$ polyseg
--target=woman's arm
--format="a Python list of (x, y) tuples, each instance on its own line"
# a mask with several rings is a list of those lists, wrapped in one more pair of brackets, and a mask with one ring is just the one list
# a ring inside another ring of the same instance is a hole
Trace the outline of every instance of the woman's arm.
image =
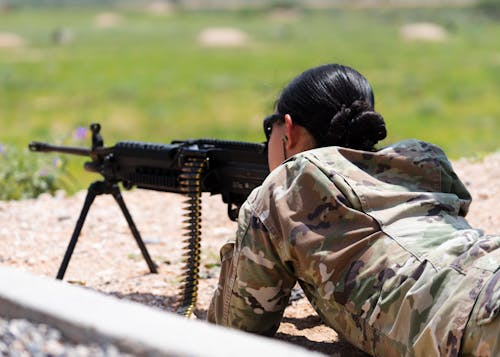
[(221, 270), (218, 287), (213, 296), (208, 313), (208, 321), (218, 324), (264, 335), (273, 335), (278, 328), (285, 308), (287, 306), (291, 290), (296, 280), (287, 266), (282, 263), (274, 246), (270, 234), (260, 220), (253, 216), (248, 205), (242, 207), (243, 212), (240, 216), (236, 242), (228, 242), (221, 248)]

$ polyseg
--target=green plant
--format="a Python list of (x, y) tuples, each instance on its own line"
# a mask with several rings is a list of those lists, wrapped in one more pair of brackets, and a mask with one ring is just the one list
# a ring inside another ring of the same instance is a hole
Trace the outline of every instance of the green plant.
[(500, 19), (500, 0), (479, 0), (476, 5), (477, 9), (479, 10), (488, 16), (489, 16), (496, 19)]
[(50, 157), (43, 155), (36, 155), (29, 153), (27, 149), (22, 149), (12, 146), (6, 146), (0, 145), (0, 200), (7, 200), (33, 198), (43, 193), (55, 193), (58, 189), (62, 188), (61, 177), (64, 173), (65, 169), (65, 161), (57, 156)]

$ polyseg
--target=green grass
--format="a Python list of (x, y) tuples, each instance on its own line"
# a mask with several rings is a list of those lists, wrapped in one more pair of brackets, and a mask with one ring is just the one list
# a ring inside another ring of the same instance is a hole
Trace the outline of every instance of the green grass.
[[(106, 145), (125, 139), (160, 142), (191, 137), (229, 138), (236, 140), (262, 141), (261, 118), (272, 110), (274, 102), (282, 87), (299, 72), (322, 63), (335, 62), (350, 65), (365, 75), (374, 87), (378, 111), (384, 114), (390, 134), (383, 144), (410, 137), (431, 141), (443, 147), (452, 158), (480, 155), (499, 149), (500, 117), (500, 54), (498, 46), (500, 23), (480, 17), (472, 9), (348, 10), (304, 11), (298, 17), (283, 21), (272, 20), (267, 13), (257, 11), (235, 12), (182, 12), (161, 16), (130, 10), (112, 10), (122, 18), (116, 27), (103, 29), (95, 26), (95, 16), (104, 9), (25, 9), (0, 14), (0, 32), (14, 32), (28, 41), (26, 46), (13, 49), (0, 48), (0, 143), (24, 147), (32, 140), (49, 140), (60, 143), (69, 143), (75, 127), (101, 122)], [(242, 48), (204, 48), (195, 41), (200, 31), (208, 27), (238, 27), (250, 35), (250, 44)], [(401, 39), (398, 28), (405, 23), (424, 21), (440, 24), (449, 31), (449, 39), (442, 43), (408, 42)], [(75, 40), (68, 45), (56, 45), (50, 39), (55, 27), (70, 28)], [(70, 162), (70, 171), (78, 178), (82, 158)]]

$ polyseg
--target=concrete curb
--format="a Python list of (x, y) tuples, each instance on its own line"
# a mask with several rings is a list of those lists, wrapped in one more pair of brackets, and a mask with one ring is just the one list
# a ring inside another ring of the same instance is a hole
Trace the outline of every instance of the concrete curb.
[(282, 342), (209, 324), (198, 320), (188, 320), (177, 315), (136, 303), (123, 300), (49, 278), (36, 276), (13, 268), (0, 266), (0, 316), (8, 318), (24, 318), (35, 322), (48, 324), (60, 330), (69, 338), (81, 343), (112, 343), (124, 352), (145, 356), (203, 356), (266, 355), (294, 357), (316, 355), (320, 354)]

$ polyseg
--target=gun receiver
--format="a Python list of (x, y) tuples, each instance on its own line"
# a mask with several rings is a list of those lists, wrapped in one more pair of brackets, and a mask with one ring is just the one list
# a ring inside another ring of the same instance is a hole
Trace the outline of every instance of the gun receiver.
[(145, 189), (184, 194), (189, 197), (187, 201), (188, 218), (185, 222), (188, 239), (186, 240), (184, 298), (178, 311), (186, 316), (190, 315), (194, 307), (197, 289), (201, 233), (201, 192), (220, 194), (227, 205), (227, 214), (231, 220), (236, 220), (239, 209), (252, 190), (261, 184), (268, 174), (267, 154), (264, 144), (210, 139), (176, 140), (168, 144), (127, 141), (118, 142), (113, 147), (104, 147), (99, 124), (91, 124), (92, 138), (92, 145), (90, 149), (75, 147), (58, 146), (40, 142), (30, 142), (29, 149), (35, 152), (53, 152), (90, 157), (92, 161), (84, 162), (84, 169), (101, 175), (103, 180), (92, 183), (89, 187), (87, 197), (56, 278), (62, 280), (89, 209), (95, 197), (101, 194), (112, 194), (121, 209), (152, 273), (156, 273), (156, 267), (149, 254), (122, 198), (118, 184), (121, 183), (126, 190), (134, 187)]

